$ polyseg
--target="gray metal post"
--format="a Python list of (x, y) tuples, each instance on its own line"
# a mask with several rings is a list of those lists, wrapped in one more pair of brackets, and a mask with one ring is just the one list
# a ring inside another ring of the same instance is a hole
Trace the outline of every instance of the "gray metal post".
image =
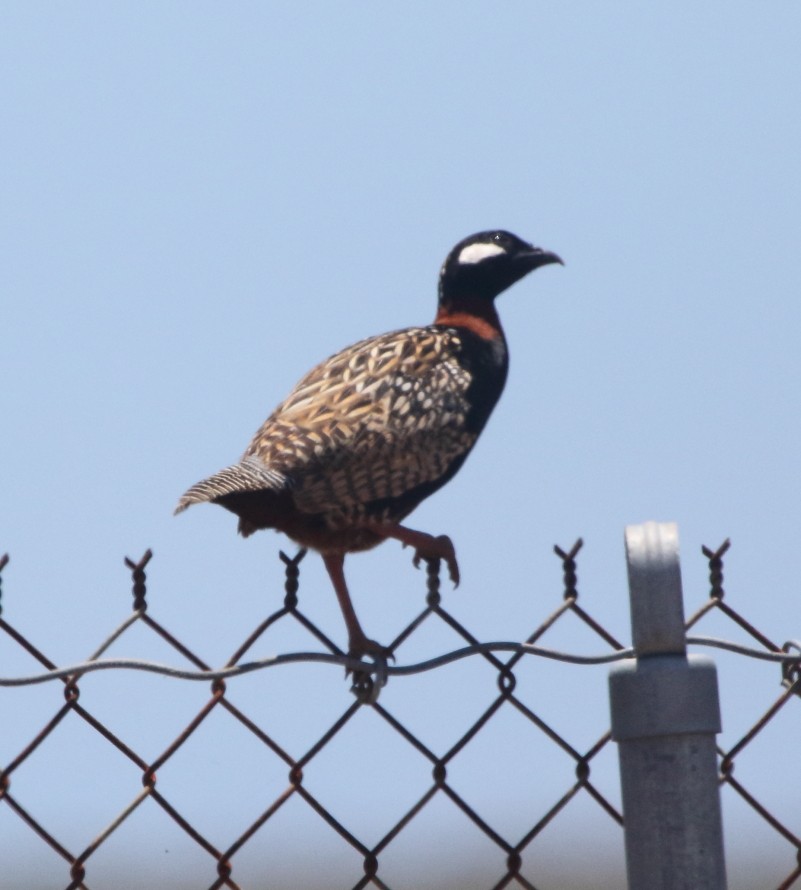
[(638, 657), (617, 663), (609, 675), (613, 740), (618, 741), (625, 829), (625, 843), (629, 890), (726, 890), (715, 736), (721, 729), (715, 664), (707, 656), (687, 655), (676, 524), (650, 522), (625, 528), (631, 608), (633, 643)]

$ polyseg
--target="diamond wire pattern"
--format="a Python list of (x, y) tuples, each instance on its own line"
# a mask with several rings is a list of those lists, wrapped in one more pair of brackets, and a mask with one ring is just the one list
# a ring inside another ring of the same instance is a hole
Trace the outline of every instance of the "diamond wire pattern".
[[(240, 888), (234, 876), (235, 856), (293, 795), (301, 799), (362, 858), (363, 877), (351, 886), (390, 888), (389, 879), (379, 875), (379, 856), (437, 794), (451, 802), (505, 855), (506, 869), (491, 886), (537, 888), (521, 871), (525, 849), (577, 794), (585, 792), (619, 825), (624, 821), (616, 808), (590, 781), (592, 759), (611, 741), (607, 731), (582, 754), (517, 697), (514, 669), (522, 656), (519, 652), (506, 659), (485, 652), (481, 656), (497, 674), (498, 695), (463, 734), (441, 755), (431, 750), (377, 700), (369, 675), (357, 677), (353, 685), (356, 698), (308, 751), (296, 758), (282, 748), (267, 732), (227, 698), (224, 681), (212, 681), (210, 699), (187, 726), (150, 764), (80, 704), (79, 673), (64, 680), (64, 703), (25, 748), (0, 771), (0, 800), (65, 861), (68, 874), (65, 890), (93, 890), (87, 878), (92, 856), (144, 801), (151, 798), (211, 859), (217, 876), (208, 888)], [(197, 829), (157, 788), (157, 770), (173, 757), (215, 709), (223, 708), (289, 768), (289, 784), (283, 792), (266, 804), (260, 815), (226, 848), (221, 848)], [(46, 827), (11, 793), (13, 774), (70, 713), (85, 721), (134, 765), (141, 775), (142, 788), (107, 827), (81, 851), (68, 850), (56, 837), (57, 830)], [(376, 844), (368, 846), (336, 819), (304, 784), (303, 770), (362, 708), (369, 708), (431, 765), (432, 784)], [(514, 708), (574, 762), (576, 779), (560, 798), (547, 805), (539, 820), (514, 840), (500, 835), (448, 782), (448, 765), (504, 706)], [(801, 696), (801, 677), (797, 668), (783, 669), (784, 690), (761, 717), (729, 751), (720, 750), (721, 783), (731, 786), (795, 851), (798, 864), (779, 885), (779, 890), (797, 885), (801, 874), (801, 841), (793, 830), (770, 813), (733, 775), (734, 760), (787, 705)], [(230, 658), (228, 665), (236, 665), (269, 627), (286, 618), (300, 622), (328, 651), (342, 655), (341, 650), (298, 609), (297, 589), (303, 550), (292, 559), (281, 552), (286, 574), (284, 606), (267, 617)], [(583, 543), (579, 540), (569, 551), (554, 548), (563, 565), (564, 601), (526, 639), (534, 644), (570, 611), (612, 649), (624, 648), (577, 603), (576, 557)], [(687, 628), (695, 626), (709, 611), (718, 610), (745, 630), (762, 646), (772, 652), (783, 651), (724, 601), (722, 558), (729, 545), (727, 541), (718, 551), (703, 550), (710, 564), (710, 599), (687, 620)], [(196, 668), (209, 669), (205, 662), (147, 613), (145, 569), (152, 555), (149, 550), (137, 563), (126, 559), (133, 578), (134, 615), (121, 632), (138, 622), (150, 628)], [(479, 640), (442, 607), (439, 591), (439, 564), (428, 564), (426, 608), (398, 634), (392, 645), (395, 649), (425, 621), (438, 618), (470, 645)], [(0, 629), (49, 671), (56, 665), (0, 616)], [(98, 658), (118, 634), (114, 634), (92, 657)], [(8, 558), (0, 557), (0, 572)]]
[[(797, 665), (786, 664), (781, 666), (781, 683), (785, 690), (773, 700), (755, 723), (727, 751), (718, 746), (720, 778), (721, 786), (730, 788), (781, 837), (793, 848), (796, 864), (778, 885), (777, 890), (788, 890), (792, 887), (801, 888), (801, 819), (798, 819), (794, 830), (774, 815), (759, 800), (756, 792), (745, 787), (734, 775), (735, 760), (760, 734), (775, 719), (789, 706), (799, 707), (801, 694), (801, 671)], [(709, 563), (710, 598), (685, 621), (687, 630), (694, 627), (711, 613), (717, 612), (740, 627), (761, 647), (770, 652), (779, 653), (789, 651), (788, 643), (781, 647), (771, 640), (724, 600), (725, 594), (723, 583), (723, 557), (731, 545), (728, 538), (716, 551), (704, 546), (702, 551)], [(777, 782), (783, 781), (785, 777), (777, 776)]]
[[(64, 680), (64, 703), (31, 742), (0, 772), (0, 799), (66, 862), (69, 876), (65, 890), (91, 890), (88, 875), (93, 854), (147, 798), (157, 804), (212, 860), (217, 875), (208, 888), (239, 888), (233, 869), (235, 856), (293, 795), (300, 798), (355, 851), (362, 861), (363, 877), (353, 885), (354, 889), (366, 887), (391, 888), (379, 873), (379, 856), (436, 794), (450, 800), (505, 856), (506, 870), (492, 887), (536, 887), (521, 872), (523, 851), (575, 795), (585, 790), (616, 823), (623, 824), (621, 814), (590, 782), (591, 759), (611, 740), (606, 732), (586, 751), (580, 753), (515, 695), (516, 680), (513, 669), (522, 656), (516, 653), (506, 660), (488, 652), (482, 656), (497, 675), (498, 696), (442, 755), (431, 750), (376, 699), (370, 675), (357, 676), (353, 685), (356, 698), (312, 746), (296, 758), (226, 697), (226, 684), (218, 679), (211, 683), (211, 697), (179, 735), (150, 763), (80, 705), (80, 673)], [(227, 848), (221, 848), (199, 830), (157, 787), (157, 774), (214, 711), (223, 708), (288, 767), (289, 784)], [(133, 764), (141, 776), (142, 787), (120, 813), (82, 851), (69, 850), (57, 839), (57, 830), (43, 825), (11, 792), (14, 773), (71, 713), (82, 719)], [(431, 765), (431, 785), (374, 846), (368, 846), (328, 811), (304, 782), (304, 769), (357, 713), (365, 707), (371, 710)], [(576, 781), (519, 837), (511, 840), (500, 835), (447, 781), (448, 765), (502, 707), (513, 707), (558, 746), (575, 763)], [(284, 606), (267, 617), (234, 653), (227, 665), (237, 665), (266, 630), (282, 620), (291, 619), (301, 623), (329, 652), (344, 654), (298, 607), (299, 565), (305, 554), (302, 550), (293, 559), (281, 552), (286, 574)], [(148, 613), (145, 569), (153, 554), (148, 550), (138, 562), (125, 559), (133, 578), (133, 616), (121, 633), (137, 622), (148, 627), (198, 670), (210, 669), (204, 661)], [(579, 540), (569, 552), (555, 547), (564, 567), (564, 601), (527, 639), (534, 644), (564, 615), (572, 611), (610, 646), (623, 648), (577, 604), (575, 558), (582, 544)], [(427, 596), (425, 608), (397, 635), (391, 646), (396, 648), (427, 620), (442, 620), (468, 644), (479, 641), (441, 606), (439, 563), (433, 560), (427, 567)], [(49, 671), (56, 666), (0, 616), (0, 628)], [(119, 634), (115, 634), (91, 658), (97, 658)]]

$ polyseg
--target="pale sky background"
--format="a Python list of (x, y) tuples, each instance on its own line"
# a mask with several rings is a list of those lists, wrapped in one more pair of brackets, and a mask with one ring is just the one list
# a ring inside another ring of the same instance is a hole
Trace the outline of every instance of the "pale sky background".
[[(481, 639), (523, 639), (561, 600), (561, 569), (550, 548), (585, 538), (578, 572), (583, 605), (619, 637), (630, 639), (622, 529), (654, 518), (679, 522), (688, 611), (707, 596), (707, 571), (699, 546), (734, 541), (725, 566), (729, 600), (778, 643), (801, 634), (798, 600), (801, 169), (801, 8), (796, 2), (515, 3), (7, 3), (0, 14), (0, 301), (0, 551), (12, 554), (3, 576), (3, 615), (57, 663), (81, 661), (130, 610), (130, 583), (121, 558), (155, 550), (148, 574), (152, 614), (210, 663), (222, 664), (284, 594), (278, 548), (295, 548), (270, 532), (242, 541), (230, 513), (205, 506), (173, 519), (174, 502), (189, 485), (237, 459), (260, 424), (306, 369), (350, 341), (433, 318), (438, 268), (454, 242), (477, 230), (500, 226), (561, 255), (567, 265), (537, 271), (498, 300), (511, 351), (510, 383), (479, 444), (456, 479), (412, 514), (411, 527), (453, 536), (464, 582), (455, 592), (444, 582), (445, 605)], [(80, 851), (136, 794), (141, 780), (110, 746), (72, 719), (14, 777), (14, 792), (71, 850)], [(159, 789), (223, 847), (286, 786), (286, 770), (228, 720), (211, 721), (159, 775)], [(325, 755), (307, 783), (353, 831), (373, 843), (430, 784), (430, 769), (366, 712)], [(509, 714), (454, 763), (453, 782), (488, 820), (516, 841), (574, 780), (570, 763)], [(502, 873), (501, 858), (441, 799), (389, 850), (382, 873), (391, 887), (489, 886)], [(151, 805), (134, 816), (88, 865), (91, 888), (206, 887), (215, 878), (208, 859)], [(146, 758), (155, 758), (208, 697), (206, 686), (119, 673), (83, 679), (81, 701)], [(230, 694), (298, 757), (352, 701), (340, 668), (271, 670), (229, 686)], [(622, 836), (588, 799), (567, 810), (532, 848), (525, 874), (539, 887), (621, 885)], [(418, 680), (394, 679), (380, 699), (442, 753), (492, 698), (493, 674), (476, 660)], [(294, 886), (257, 881), (266, 868), (290, 869), (313, 848), (329, 876), (319, 886), (351, 887), (362, 875), (359, 859), (299, 802), (248, 845), (233, 871), (244, 887)], [(391, 543), (345, 562), (353, 597), (368, 635), (387, 642), (424, 604), (424, 579), (398, 544)], [(525, 701), (581, 749), (607, 728), (606, 669), (563, 668), (530, 659)], [(767, 731), (737, 775), (799, 833), (798, 705)], [(724, 806), (732, 889), (758, 886), (748, 870), (757, 851), (764, 854), (759, 886), (773, 886), (794, 867), (791, 851), (727, 793)], [(779, 694), (779, 669), (719, 655), (727, 747)], [(7, 807), (0, 807), (0, 853), (21, 863), (11, 890), (65, 886), (67, 869)], [(0, 692), (0, 762), (7, 763), (61, 705), (62, 688)], [(345, 627), (318, 556), (303, 562), (301, 607), (342, 645)], [(432, 625), (397, 652), (399, 665), (452, 649), (454, 636)], [(112, 653), (180, 663), (179, 657), (137, 630)], [(252, 655), (316, 648), (308, 636), (281, 625)], [(573, 651), (600, 652), (604, 647), (571, 624), (544, 641)], [(35, 664), (2, 639), (0, 675), (30, 672)], [(616, 756), (611, 746), (596, 775), (600, 787), (617, 801)], [(711, 622), (703, 630), (737, 638), (734, 627)]]

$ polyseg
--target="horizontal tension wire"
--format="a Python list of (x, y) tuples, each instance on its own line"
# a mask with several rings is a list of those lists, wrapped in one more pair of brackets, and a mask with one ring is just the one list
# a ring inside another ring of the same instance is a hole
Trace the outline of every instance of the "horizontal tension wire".
[[(350, 656), (315, 652), (300, 652), (275, 655), (214, 670), (189, 670), (149, 661), (129, 658), (93, 660), (28, 676), (8, 678), (0, 677), (0, 687), (12, 687), (32, 685), (102, 670), (137, 670), (180, 679), (203, 681), (226, 679), (274, 666), (296, 663), (326, 663), (348, 668), (362, 673), (400, 676), (421, 673), (469, 657), (496, 652), (508, 652), (524, 655), (531, 655), (579, 665), (598, 665), (636, 657), (635, 649), (629, 648), (599, 655), (580, 655), (518, 642), (488, 642), (466, 646), (427, 660), (404, 666), (387, 665), (384, 659), (376, 657), (372, 664)], [(801, 641), (786, 642), (784, 652), (771, 652), (757, 649), (714, 637), (690, 636), (686, 639), (689, 645), (719, 648), (749, 657), (767, 661), (801, 665)]]

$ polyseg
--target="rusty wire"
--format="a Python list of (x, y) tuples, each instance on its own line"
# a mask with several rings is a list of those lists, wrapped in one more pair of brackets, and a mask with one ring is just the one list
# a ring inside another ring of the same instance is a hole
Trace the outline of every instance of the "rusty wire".
[[(284, 604), (265, 618), (221, 669), (215, 670), (149, 614), (145, 570), (153, 554), (148, 550), (139, 561), (125, 559), (132, 578), (133, 612), (84, 662), (60, 669), (0, 616), (0, 628), (45, 669), (32, 682), (57, 679), (64, 683), (64, 703), (34, 738), (0, 771), (0, 800), (64, 860), (69, 875), (65, 890), (94, 890), (86, 881), (92, 857), (147, 799), (152, 800), (209, 858), (215, 874), (208, 889), (242, 887), (234, 876), (235, 857), (292, 797), (302, 800), (361, 857), (363, 875), (351, 886), (391, 888), (379, 870), (382, 854), (436, 796), (450, 800), (504, 856), (505, 865), (492, 890), (510, 886), (537, 889), (523, 871), (523, 857), (530, 845), (577, 794), (585, 794), (617, 825), (624, 823), (620, 811), (591, 781), (592, 760), (611, 742), (610, 732), (602, 732), (588, 749), (580, 751), (522, 701), (516, 693), (518, 679), (514, 671), (523, 657), (532, 654), (583, 663), (600, 663), (633, 655), (579, 604), (576, 558), (582, 546), (580, 538), (571, 549), (553, 548), (563, 567), (563, 601), (520, 643), (482, 643), (442, 606), (438, 561), (427, 564), (425, 608), (395, 636), (390, 648), (396, 648), (428, 620), (440, 620), (457, 633), (465, 645), (445, 655), (413, 665), (395, 666), (380, 660), (356, 664), (301, 611), (298, 598), (300, 567), (304, 550), (293, 557), (280, 553), (285, 570)], [(216, 845), (157, 786), (157, 771), (176, 755), (213, 711), (222, 708), (285, 764), (289, 771), (289, 785), (227, 846)], [(141, 787), (115, 817), (81, 850), (69, 850), (12, 792), (13, 775), (70, 713), (76, 715), (133, 763), (141, 776)], [(376, 844), (366, 845), (332, 814), (304, 782), (304, 770), (362, 708), (368, 708), (431, 766), (431, 784)], [(448, 767), (502, 708), (512, 708), (534, 726), (573, 763), (575, 779), (558, 799), (546, 803), (540, 816), (516, 838), (503, 837), (448, 781)], [(290, 661), (319, 660), (354, 668), (354, 700), (304, 754), (293, 756), (256, 722), (226, 697), (225, 680), (242, 673)], [(115, 668), (154, 670), (187, 679), (210, 681), (211, 696), (190, 722), (155, 760), (147, 761), (79, 703), (79, 681), (90, 671)], [(483, 660), (496, 675), (497, 695), (445, 752), (433, 751), (378, 699), (389, 677), (418, 673), (470, 655)], [(801, 876), (801, 843), (796, 832), (767, 810), (755, 792), (733, 778), (734, 760), (800, 691), (798, 643), (775, 644), (724, 601), (722, 558), (729, 545), (727, 541), (715, 552), (704, 549), (710, 568), (710, 599), (687, 620), (688, 629), (716, 609), (747, 631), (760, 647), (750, 649), (707, 637), (688, 637), (690, 643), (725, 646), (748, 654), (780, 661), (785, 690), (746, 734), (727, 751), (720, 750), (721, 783), (730, 787), (795, 850), (798, 866), (789, 872), (779, 888), (791, 888)], [(135, 623), (146, 626), (193, 666), (188, 670), (125, 659), (101, 660), (101, 655)], [(321, 644), (325, 652), (299, 653), (242, 661), (268, 628), (283, 620), (296, 620)], [(538, 641), (569, 612), (585, 624), (610, 651), (594, 656), (578, 656), (544, 648)], [(1, 557), (0, 572), (9, 559)]]

